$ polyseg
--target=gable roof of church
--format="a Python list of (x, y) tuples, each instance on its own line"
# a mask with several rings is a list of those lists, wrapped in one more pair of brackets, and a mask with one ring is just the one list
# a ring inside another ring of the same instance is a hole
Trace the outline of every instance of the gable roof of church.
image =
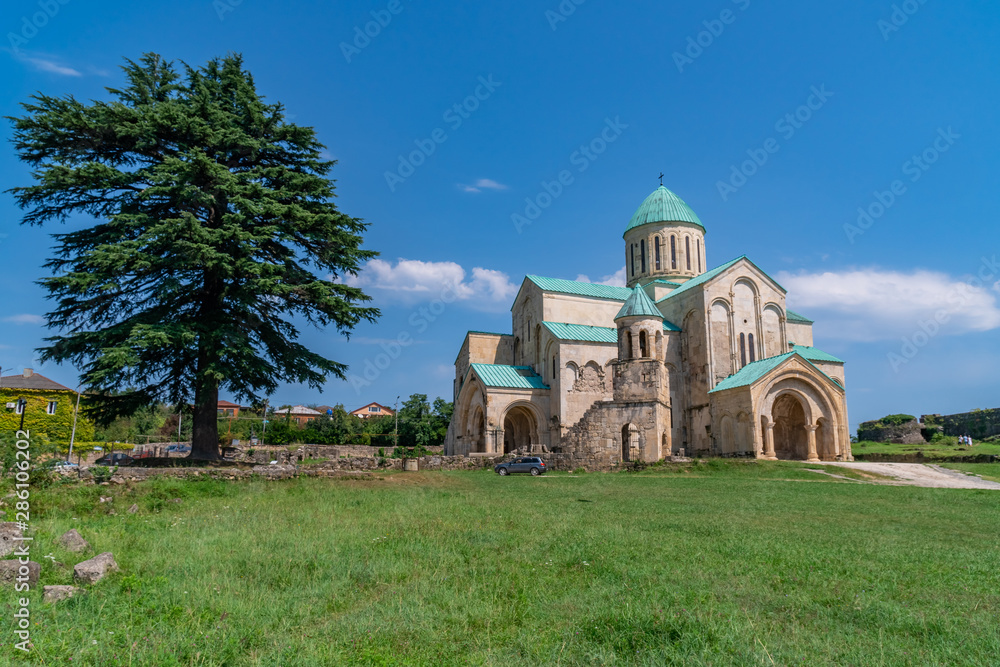
[(550, 388), (539, 375), (535, 373), (531, 366), (517, 366), (474, 363), (470, 365), (470, 372), (474, 371), (482, 384), (488, 387), (528, 389), (546, 389)]
[(794, 351), (797, 352), (808, 360), (813, 361), (818, 361), (844, 364), (844, 361), (836, 357), (814, 347), (799, 345), (794, 345)]
[(733, 266), (742, 260), (744, 260), (750, 264), (782, 291), (787, 292), (779, 283), (772, 278), (752, 261), (747, 256), (743, 255), (704, 273), (686, 282), (655, 302), (658, 304), (672, 298), (679, 294), (684, 293), (695, 287), (703, 284), (711, 280), (729, 268)]
[(626, 301), (631, 294), (630, 288), (544, 277), (533, 275), (527, 275), (526, 278), (544, 291), (576, 295), (618, 301)]
[[(562, 340), (611, 344), (617, 344), (618, 331), (616, 328), (566, 323), (559, 323), (546, 321), (542, 323), (556, 339)], [(679, 332), (680, 328), (664, 319), (663, 324), (663, 330), (669, 332)]]
[(796, 322), (812, 324), (815, 322), (799, 314), (788, 309), (786, 309), (786, 320), (790, 322)]
[(700, 220), (690, 207), (677, 195), (661, 185), (646, 198), (635, 212), (626, 228), (625, 232), (642, 225), (666, 222), (686, 222), (696, 225), (705, 231), (704, 227)]
[(741, 387), (750, 386), (770, 373), (792, 357), (798, 357), (828, 380), (842, 389), (842, 385), (813, 364), (813, 363), (797, 350), (749, 363), (737, 372), (721, 381), (707, 393), (713, 393)]
[(642, 287), (636, 286), (632, 290), (630, 295), (614, 319), (617, 320), (629, 317), (641, 317), (663, 319), (662, 315), (653, 302)]

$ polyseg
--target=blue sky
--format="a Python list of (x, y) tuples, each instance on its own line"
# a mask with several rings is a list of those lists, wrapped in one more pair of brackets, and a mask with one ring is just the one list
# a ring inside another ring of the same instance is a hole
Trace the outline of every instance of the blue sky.
[[(637, 205), (658, 185), (657, 174), (697, 212), (707, 228), (706, 249), (711, 267), (745, 254), (789, 289), (789, 306), (815, 320), (816, 345), (847, 360), (850, 424), (892, 413), (955, 412), (1000, 405), (1000, 265), (999, 197), (996, 180), (1000, 12), (995, 2), (926, 0), (819, 3), (747, 0), (686, 3), (585, 1), (489, 3), (388, 2), (284, 3), (260, 0), (151, 3), (11, 0), (0, 11), (0, 112), (12, 116), (34, 91), (102, 100), (121, 79), (119, 64), (150, 50), (194, 65), (231, 51), (242, 52), (262, 94), (284, 103), (294, 122), (314, 126), (335, 160), (340, 209), (370, 222), (366, 245), (382, 255), (357, 278), (384, 312), (379, 324), (359, 327), (349, 342), (332, 331), (305, 330), (304, 342), (351, 367), (354, 382), (330, 381), (322, 395), (307, 387), (284, 386), (271, 398), (274, 403), (389, 403), (415, 392), (450, 398), (453, 362), (466, 330), (509, 331), (509, 305), (525, 274), (613, 281), (622, 267), (622, 232)], [(54, 230), (19, 227), (20, 213), (6, 193), (0, 197), (1, 366), (18, 372), (26, 366), (75, 387), (76, 369), (37, 362), (47, 304), (38, 285)], [(26, 184), (29, 171), (13, 156), (6, 122), (0, 152), (0, 187)], [(573, 178), (551, 200), (542, 195), (565, 169)], [(538, 216), (525, 226), (511, 220), (527, 212)]]

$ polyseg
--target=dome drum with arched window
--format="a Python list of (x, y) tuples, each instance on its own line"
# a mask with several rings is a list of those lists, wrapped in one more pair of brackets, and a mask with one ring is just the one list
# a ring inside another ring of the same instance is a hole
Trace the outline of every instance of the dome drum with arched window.
[(627, 285), (646, 284), (656, 279), (683, 282), (704, 273), (706, 266), (706, 258), (704, 237), (705, 229), (698, 217), (688, 205), (674, 193), (661, 185), (640, 206), (632, 217), (624, 233), (626, 272)]

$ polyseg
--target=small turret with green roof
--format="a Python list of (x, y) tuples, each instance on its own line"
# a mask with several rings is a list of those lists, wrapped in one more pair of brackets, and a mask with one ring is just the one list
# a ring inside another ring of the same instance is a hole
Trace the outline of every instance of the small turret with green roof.
[(653, 318), (663, 321), (663, 316), (652, 300), (648, 296), (643, 288), (636, 286), (616, 316), (615, 321), (626, 318), (636, 317), (639, 318)]

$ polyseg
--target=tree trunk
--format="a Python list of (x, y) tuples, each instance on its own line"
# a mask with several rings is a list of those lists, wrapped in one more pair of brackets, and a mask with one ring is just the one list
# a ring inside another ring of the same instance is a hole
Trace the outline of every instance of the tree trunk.
[(217, 412), (218, 406), (218, 384), (204, 381), (197, 388), (193, 415), (192, 450), (188, 458), (202, 460), (217, 460), (221, 458), (219, 447)]

